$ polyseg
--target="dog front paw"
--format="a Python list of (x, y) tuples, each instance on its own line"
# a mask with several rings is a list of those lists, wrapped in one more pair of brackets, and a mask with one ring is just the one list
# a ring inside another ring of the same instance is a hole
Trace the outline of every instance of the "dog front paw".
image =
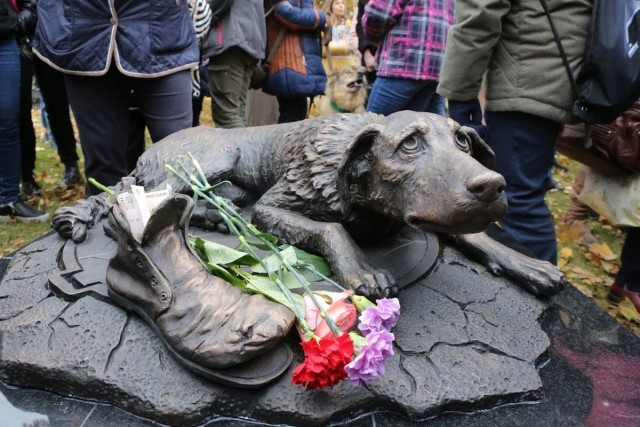
[(77, 206), (63, 207), (58, 209), (54, 214), (51, 221), (51, 226), (63, 237), (72, 240), (77, 243), (83, 242), (87, 238), (88, 225), (91, 220), (91, 216), (87, 213), (85, 208)]
[(509, 276), (521, 287), (535, 296), (548, 296), (553, 295), (561, 291), (568, 282), (564, 274), (554, 265), (548, 262), (526, 257), (522, 258), (516, 267), (503, 269), (504, 273)]
[[(229, 234), (229, 229), (223, 219), (218, 212), (218, 210), (210, 204), (204, 200), (199, 200), (195, 207), (190, 220), (190, 224), (197, 227), (207, 230), (216, 231), (225, 234)], [(234, 205), (230, 202), (226, 201), (232, 206)]]
[(367, 267), (363, 268), (358, 268), (341, 275), (340, 282), (346, 285), (356, 293), (374, 299), (378, 298), (395, 296), (398, 292), (398, 286), (394, 277), (389, 272), (372, 267)]

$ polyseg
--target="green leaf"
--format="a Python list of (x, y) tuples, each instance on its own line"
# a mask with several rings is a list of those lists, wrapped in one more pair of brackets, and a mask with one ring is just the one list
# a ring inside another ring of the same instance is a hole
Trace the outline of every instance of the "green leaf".
[[(270, 243), (274, 246), (277, 246), (277, 237), (271, 234), (258, 230), (253, 224), (247, 223), (246, 225), (252, 234), (259, 239), (263, 239)], [(271, 249), (267, 244), (260, 241), (256, 241), (252, 240), (247, 242), (257, 248), (263, 250), (269, 250)]]
[[(255, 275), (250, 275), (247, 279), (247, 289), (263, 295), (269, 299), (285, 306), (292, 310), (295, 314), (296, 309), (285, 295), (280, 289), (277, 284), (267, 277)], [(301, 313), (305, 313), (305, 306), (303, 297), (297, 294), (291, 293), (291, 297), (294, 303), (297, 308), (297, 312)]]
[[(249, 254), (212, 241), (203, 240), (203, 249), (209, 263), (221, 265), (234, 264), (253, 265), (258, 263), (259, 261)], [(199, 245), (196, 241), (196, 247)]]
[[(273, 254), (263, 259), (263, 261), (267, 266), (268, 271), (260, 264), (255, 265), (250, 268), (255, 273), (271, 274), (271, 272), (277, 271), (282, 268), (282, 263), (280, 258), (277, 254)], [(280, 255), (291, 264), (295, 264), (297, 261), (296, 254), (292, 247), (290, 246), (285, 249), (280, 251)]]
[[(303, 286), (294, 274), (290, 272), (286, 271), (281, 271), (283, 272), (279, 276), (281, 280), (288, 289), (293, 289), (302, 288)], [(308, 285), (308, 280), (307, 283)]]
[(227, 269), (221, 266), (207, 262), (206, 266), (211, 270), (212, 274), (232, 284), (233, 285), (242, 289), (247, 289), (247, 283), (241, 278), (237, 277), (229, 272)]
[(291, 246), (295, 252), (298, 262), (295, 264), (308, 264), (311, 269), (296, 265), (294, 266), (298, 272), (311, 282), (322, 281), (323, 279), (320, 275), (314, 274), (313, 269), (326, 277), (331, 277), (332, 272), (328, 263), (323, 257), (309, 253), (296, 247)]

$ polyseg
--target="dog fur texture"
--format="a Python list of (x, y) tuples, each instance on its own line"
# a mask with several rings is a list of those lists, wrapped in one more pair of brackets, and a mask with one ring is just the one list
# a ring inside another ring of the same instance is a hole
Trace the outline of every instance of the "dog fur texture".
[[(133, 182), (150, 190), (163, 188), (168, 182), (176, 192), (189, 193), (189, 186), (165, 170), (167, 164), (175, 165), (178, 160), (189, 166), (188, 152), (198, 159), (210, 183), (226, 180), (232, 182), (227, 194), (237, 205), (254, 202), (252, 222), (261, 229), (277, 236), (283, 241), (320, 254), (326, 258), (339, 282), (365, 295), (391, 295), (397, 291), (395, 279), (369, 262), (356, 242), (370, 238), (381, 239), (396, 232), (406, 224), (422, 230), (447, 234), (465, 252), (483, 264), (493, 273), (509, 276), (525, 289), (537, 295), (551, 294), (561, 289), (565, 282), (564, 276), (555, 266), (520, 254), (489, 238), (481, 231), (506, 213), (505, 183), (502, 177), (491, 170), (493, 152), (472, 129), (461, 127), (455, 122), (433, 114), (403, 111), (386, 117), (372, 113), (332, 115), (294, 123), (239, 129), (192, 128), (178, 132), (155, 144), (140, 157), (134, 172), (114, 188), (120, 192)], [(86, 236), (86, 230), (109, 211), (107, 196), (99, 195), (58, 210), (51, 223), (61, 235), (81, 242)], [(211, 229), (216, 227), (219, 219), (202, 204), (192, 218), (192, 224)]]
[(316, 116), (321, 116), (340, 113), (361, 113), (365, 112), (368, 84), (364, 74), (365, 68), (353, 66), (349, 66), (340, 69), (336, 69), (328, 75), (327, 85), (324, 96), (318, 97), (314, 102), (316, 109), (309, 115)]

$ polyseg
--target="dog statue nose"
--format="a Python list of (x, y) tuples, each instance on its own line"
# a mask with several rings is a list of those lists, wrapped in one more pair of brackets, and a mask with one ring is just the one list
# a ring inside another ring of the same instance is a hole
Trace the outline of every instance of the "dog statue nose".
[(498, 199), (504, 192), (506, 185), (504, 178), (500, 175), (494, 172), (490, 172), (468, 179), (465, 184), (468, 190), (475, 195), (478, 200), (488, 202)]

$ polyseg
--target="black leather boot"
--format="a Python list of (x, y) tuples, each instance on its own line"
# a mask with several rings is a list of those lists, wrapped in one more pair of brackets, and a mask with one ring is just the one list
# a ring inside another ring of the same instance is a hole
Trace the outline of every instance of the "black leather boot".
[(258, 387), (272, 381), (286, 370), (292, 359), (290, 349), (279, 342), (286, 336), (294, 321), (294, 316), (291, 310), (260, 295), (250, 295), (210, 273), (192, 250), (185, 237), (190, 214), (195, 205), (190, 197), (174, 193), (159, 205), (146, 226), (140, 244), (132, 237), (128, 223), (116, 202), (109, 217), (118, 239), (117, 252), (109, 263), (106, 278), (109, 296), (119, 305), (140, 315), (155, 331), (178, 360), (193, 371), (212, 380), (239, 387)]

